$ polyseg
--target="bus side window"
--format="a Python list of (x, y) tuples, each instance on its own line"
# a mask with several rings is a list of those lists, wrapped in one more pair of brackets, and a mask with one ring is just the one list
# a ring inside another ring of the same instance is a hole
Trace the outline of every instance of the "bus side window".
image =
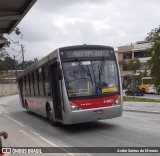
[(144, 84), (148, 84), (148, 80), (146, 79), (142, 80), (144, 81)]
[(24, 75), (23, 79), (23, 83), (24, 85), (23, 86), (23, 91), (25, 96), (26, 94), (26, 77)]
[(44, 81), (43, 72), (43, 68), (39, 68), (38, 72), (39, 80), (39, 90), (40, 96), (44, 96), (45, 95), (44, 92)]
[(34, 71), (34, 85), (35, 95), (38, 96), (39, 96), (39, 91), (38, 80), (39, 82), (38, 75), (38, 71), (36, 71), (38, 70)]
[(45, 94), (47, 96), (51, 96), (51, 90), (49, 80), (49, 71), (48, 66), (45, 66), (44, 69), (44, 80)]
[(35, 95), (34, 90), (34, 82), (33, 73), (31, 73), (30, 76), (30, 83), (31, 91), (31, 95), (34, 96)]
[(26, 75), (26, 95), (29, 96), (30, 94), (29, 79), (29, 75)]
[(29, 93), (31, 96), (31, 85), (30, 74), (28, 75), (29, 81)]

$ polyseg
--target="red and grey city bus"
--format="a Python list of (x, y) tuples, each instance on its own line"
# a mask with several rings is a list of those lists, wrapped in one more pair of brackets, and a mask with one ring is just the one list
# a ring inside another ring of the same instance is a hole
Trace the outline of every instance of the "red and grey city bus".
[(18, 76), (19, 92), (21, 104), (28, 112), (33, 112), (48, 118), (49, 121), (54, 125), (59, 122), (66, 124), (73, 124), (113, 118), (117, 117), (122, 116), (122, 109), (123, 105), (122, 98), (122, 90), (120, 77), (119, 68), (115, 54), (114, 49), (108, 46), (94, 45), (80, 45), (74, 46), (64, 47), (57, 49), (19, 74)]

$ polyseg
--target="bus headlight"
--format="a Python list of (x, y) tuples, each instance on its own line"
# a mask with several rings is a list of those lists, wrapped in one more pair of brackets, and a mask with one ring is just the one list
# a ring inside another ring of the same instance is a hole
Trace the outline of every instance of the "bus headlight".
[(75, 104), (71, 102), (70, 103), (71, 109), (72, 111), (77, 110), (79, 110), (81, 108)]
[(121, 100), (120, 95), (112, 105), (115, 106), (116, 105), (120, 105), (121, 104)]

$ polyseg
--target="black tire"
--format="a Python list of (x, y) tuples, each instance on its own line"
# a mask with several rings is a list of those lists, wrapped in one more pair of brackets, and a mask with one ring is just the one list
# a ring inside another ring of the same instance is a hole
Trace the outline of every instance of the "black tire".
[(31, 114), (31, 113), (28, 106), (27, 101), (25, 101), (25, 105), (27, 113), (30, 114)]
[(51, 125), (56, 126), (58, 125), (57, 122), (56, 123), (53, 119), (53, 115), (51, 111), (51, 109), (49, 105), (48, 104), (46, 109), (47, 113), (47, 118), (51, 124)]
[(147, 93), (145, 92), (145, 88), (142, 88), (143, 94)]

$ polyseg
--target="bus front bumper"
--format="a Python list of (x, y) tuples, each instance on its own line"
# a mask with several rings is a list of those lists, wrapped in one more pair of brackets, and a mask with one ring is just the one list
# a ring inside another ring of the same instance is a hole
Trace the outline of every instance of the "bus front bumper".
[(100, 120), (108, 119), (122, 116), (122, 106), (118, 105), (119, 106), (104, 107), (93, 109), (79, 110), (70, 112), (66, 112), (65, 115), (63, 122), (63, 124), (75, 124), (79, 123), (90, 122)]

